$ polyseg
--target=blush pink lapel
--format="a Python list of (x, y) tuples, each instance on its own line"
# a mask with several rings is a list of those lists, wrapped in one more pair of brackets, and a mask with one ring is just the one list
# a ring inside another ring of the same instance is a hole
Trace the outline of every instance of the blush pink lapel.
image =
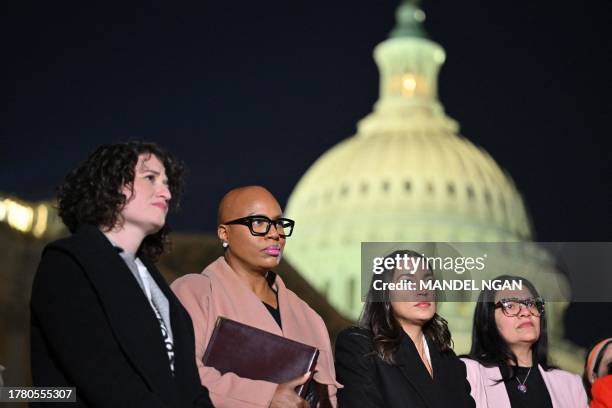
[(553, 408), (562, 407), (561, 401), (557, 400), (557, 393), (552, 391), (555, 391), (554, 382), (549, 374), (549, 372), (547, 372), (540, 366), (539, 365), (539, 370), (547, 388), (549, 390), (549, 394), (552, 402)]
[(563, 370), (555, 369), (546, 372), (540, 365), (540, 371), (549, 393), (554, 408), (588, 408), (587, 397), (581, 379), (578, 375)]
[(333, 386), (332, 395), (335, 406), (335, 390), (342, 386), (335, 381), (335, 373), (330, 341), (326, 327), (322, 319), (304, 302), (294, 293), (287, 289), (282, 279), (277, 275), (275, 280), (274, 287), (277, 291), (281, 318), (282, 330), (262, 302), (229, 266), (222, 256), (206, 268), (202, 273), (214, 280), (212, 296), (216, 314), (311, 346), (317, 347), (320, 352), (314, 377), (319, 383)]
[(483, 377), (487, 402), (490, 407), (503, 408), (511, 408), (509, 399), (504, 382), (495, 383), (502, 378), (500, 369), (497, 367), (485, 367), (479, 364), (480, 370)]
[[(213, 301), (221, 303), (217, 309), (221, 316), (255, 327), (283, 337), (283, 333), (274, 319), (261, 301), (230, 267), (222, 256), (206, 268), (203, 273), (212, 272), (216, 281), (214, 286)], [(282, 320), (282, 307), (281, 309), (281, 322)], [(220, 291), (225, 293), (218, 293)]]

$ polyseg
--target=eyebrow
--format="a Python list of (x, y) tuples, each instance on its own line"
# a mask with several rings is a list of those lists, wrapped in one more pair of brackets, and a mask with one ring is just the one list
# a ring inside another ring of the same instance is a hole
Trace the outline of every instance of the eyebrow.
[[(162, 176), (161, 175), (161, 173), (159, 171), (147, 168), (142, 168), (140, 169), (139, 170), (139, 174), (142, 174), (151, 173), (158, 177)], [(169, 178), (167, 177), (161, 181), (165, 184), (169, 184)]]
[(146, 168), (142, 168), (138, 170), (142, 173), (149, 172), (154, 174), (158, 176), (161, 174), (160, 172), (152, 169)]
[(249, 216), (253, 216), (258, 217), (256, 216), (268, 218), (272, 220), (273, 220), (284, 217), (283, 216), (283, 214), (278, 215), (271, 217), (269, 217), (266, 215), (258, 213), (253, 213), (253, 212), (247, 215)]

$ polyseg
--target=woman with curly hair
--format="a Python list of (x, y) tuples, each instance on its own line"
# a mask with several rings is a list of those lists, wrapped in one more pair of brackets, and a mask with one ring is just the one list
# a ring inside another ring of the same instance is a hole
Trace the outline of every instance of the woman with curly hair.
[(58, 213), (72, 235), (49, 244), (45, 248), (33, 283), (31, 299), (31, 357), (33, 382), (35, 386), (76, 387), (76, 406), (119, 407), (212, 407), (207, 390), (200, 385), (193, 352), (194, 337), (191, 320), (153, 263), (164, 250), (169, 229), (165, 222), (168, 211), (178, 205), (182, 187), (183, 165), (154, 143), (130, 142), (100, 147), (66, 177), (58, 192)]
[[(336, 341), (336, 368), (338, 381), (345, 386), (338, 391), (339, 405), (349, 407), (474, 407), (464, 365), (451, 350), (451, 336), (445, 320), (436, 313), (435, 293), (428, 290), (419, 290), (419, 283), (433, 278), (433, 271), (422, 255), (410, 250), (401, 250), (388, 255), (385, 260), (401, 258), (416, 258), (417, 262), (407, 262), (414, 267), (410, 269), (395, 267), (386, 269), (379, 275), (374, 276), (368, 292), (359, 327), (349, 328), (340, 333)], [(390, 290), (390, 283), (404, 283), (400, 286), (414, 285), (415, 290)], [(374, 285), (375, 280), (381, 281)]]

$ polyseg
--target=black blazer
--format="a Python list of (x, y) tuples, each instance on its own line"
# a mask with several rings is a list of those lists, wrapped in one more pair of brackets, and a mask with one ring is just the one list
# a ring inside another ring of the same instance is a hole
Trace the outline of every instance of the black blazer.
[(466, 367), (453, 352), (441, 353), (434, 343), (427, 339), (433, 371), (433, 380), (422, 362), (412, 341), (405, 333), (402, 337), (402, 341), (396, 356), (397, 366), (389, 365), (378, 357), (371, 354), (373, 350), (372, 335), (369, 331), (357, 328), (349, 328), (341, 332), (336, 341), (336, 368), (337, 380), (345, 387), (338, 390), (339, 407), (353, 407), (366, 408), (379, 407), (383, 408), (408, 407), (447, 408), (476, 407), (470, 395), (470, 387), (466, 377)]
[(159, 324), (146, 296), (122, 258), (104, 235), (95, 226), (83, 225), (73, 236), (51, 243), (45, 248), (34, 280), (31, 297), (31, 360), (34, 386), (76, 386), (77, 403), (65, 404), (69, 407), (212, 407), (206, 388), (201, 386), (195, 362), (195, 346), (192, 321), (155, 266), (145, 259), (141, 259), (169, 301), (175, 356), (175, 376), (172, 375)]

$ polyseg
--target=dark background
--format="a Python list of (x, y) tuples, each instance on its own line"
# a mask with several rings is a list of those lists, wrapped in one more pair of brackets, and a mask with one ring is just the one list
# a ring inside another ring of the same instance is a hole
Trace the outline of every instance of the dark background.
[[(30, 200), (48, 199), (66, 172), (99, 144), (134, 138), (157, 141), (184, 160), (191, 171), (182, 212), (171, 220), (180, 231), (213, 231), (216, 205), (223, 193), (236, 185), (264, 183), (284, 204), (295, 184), (316, 158), (339, 141), (354, 134), (356, 122), (370, 112), (378, 94), (378, 74), (371, 51), (392, 30), (397, 1), (322, 0), (298, 2), (272, 0), (261, 2), (124, 2), (120, 4), (80, 2), (8, 2), (1, 6), (0, 159), (0, 190)], [(610, 101), (612, 62), (609, 0), (579, 2), (426, 1), (421, 5), (428, 17), (425, 26), (433, 39), (444, 47), (448, 56), (440, 75), (440, 98), (450, 116), (460, 122), (462, 134), (485, 149), (512, 176), (525, 199), (539, 241), (611, 241), (612, 215)], [(612, 314), (611, 306), (603, 304), (596, 311)], [(580, 334), (592, 330), (583, 321)]]

